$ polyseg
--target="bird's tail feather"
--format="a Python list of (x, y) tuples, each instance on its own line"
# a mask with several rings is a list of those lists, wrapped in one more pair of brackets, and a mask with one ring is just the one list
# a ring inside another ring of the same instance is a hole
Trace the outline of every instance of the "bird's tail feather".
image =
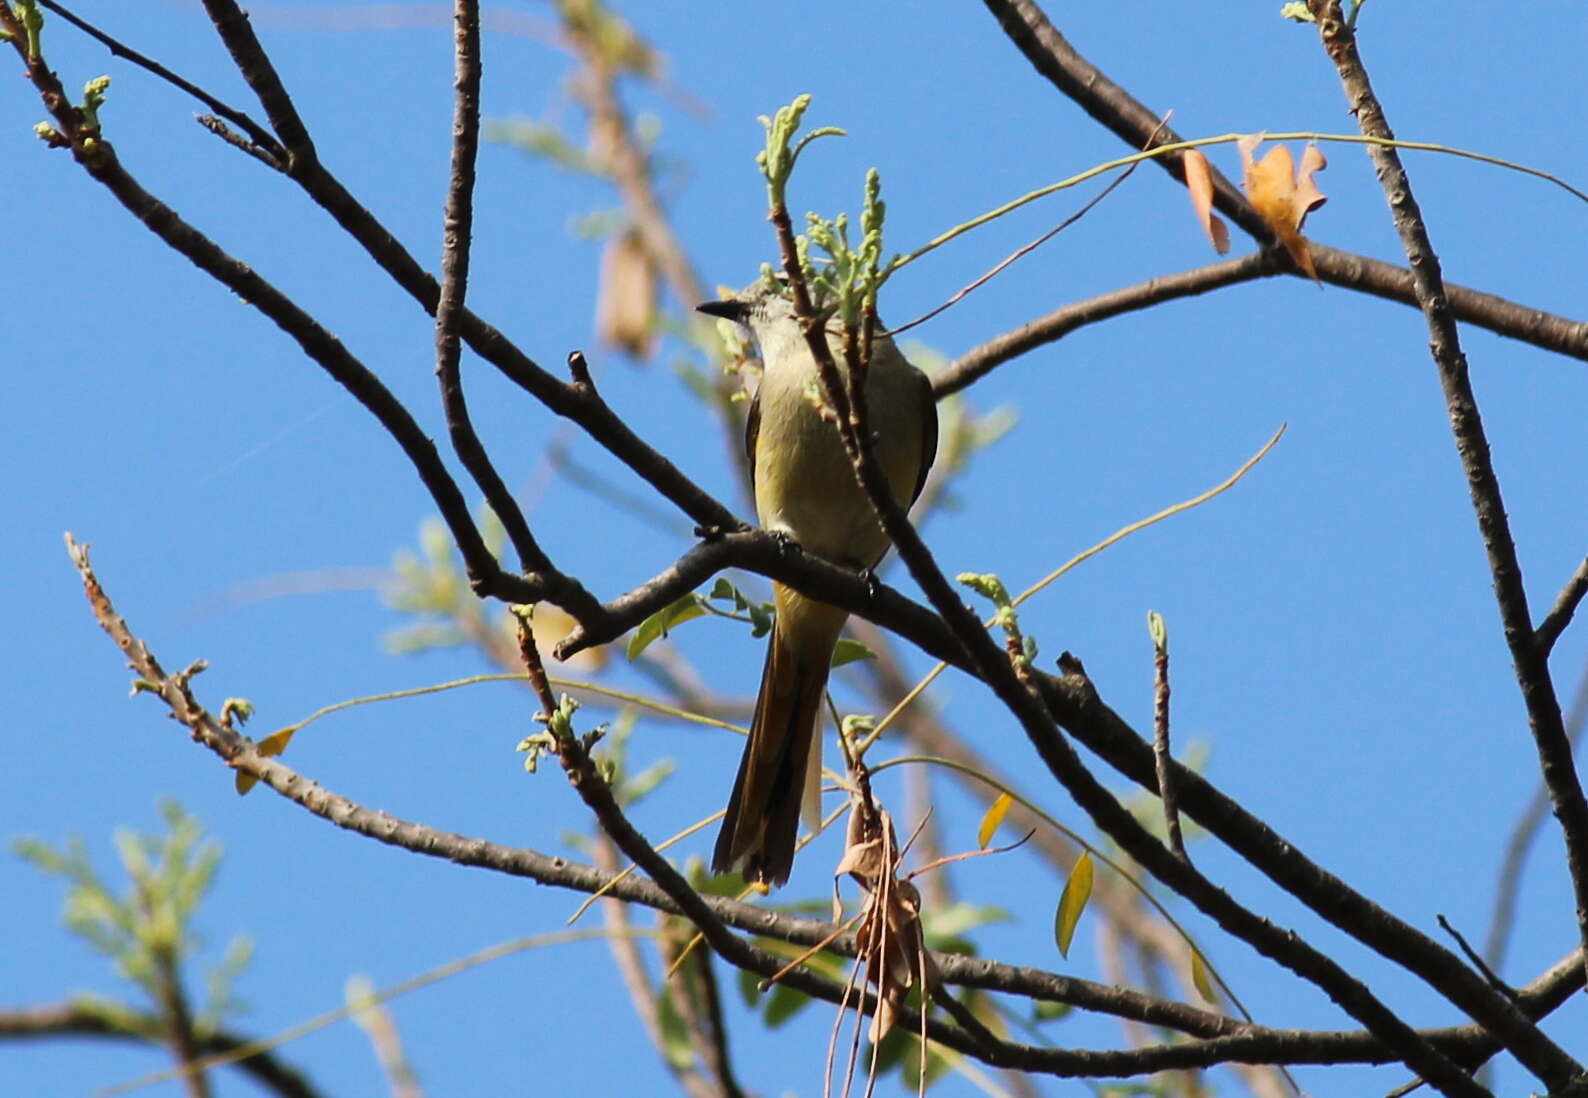
[(784, 884), (790, 875), (816, 730), (825, 693), (832, 648), (817, 652), (818, 646), (790, 644), (780, 619), (771, 636), (751, 729), (713, 855), (712, 870), (719, 873), (741, 867), (747, 880), (772, 885)]

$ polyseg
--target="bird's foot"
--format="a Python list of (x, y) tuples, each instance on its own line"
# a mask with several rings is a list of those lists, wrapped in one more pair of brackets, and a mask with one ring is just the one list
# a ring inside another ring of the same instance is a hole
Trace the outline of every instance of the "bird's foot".
[(882, 585), (874, 569), (866, 567), (859, 570), (859, 574), (866, 587), (868, 598), (874, 600), (880, 597), (882, 590)]

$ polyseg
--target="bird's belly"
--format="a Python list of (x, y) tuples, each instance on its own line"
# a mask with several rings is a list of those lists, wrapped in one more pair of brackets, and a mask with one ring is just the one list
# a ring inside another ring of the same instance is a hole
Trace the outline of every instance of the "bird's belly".
[[(757, 510), (763, 528), (789, 535), (807, 551), (832, 562), (854, 567), (871, 567), (884, 555), (890, 543), (859, 483), (834, 425), (825, 421), (805, 403), (798, 414), (761, 422), (756, 456)], [(880, 437), (874, 446), (896, 499), (905, 498), (914, 481), (913, 454), (918, 454), (920, 441)]]

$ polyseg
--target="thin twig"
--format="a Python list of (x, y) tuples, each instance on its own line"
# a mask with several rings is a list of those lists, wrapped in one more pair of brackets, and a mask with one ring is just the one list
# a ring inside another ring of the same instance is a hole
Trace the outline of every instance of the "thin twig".
[(1036, 348), (1058, 340), (1080, 328), (1117, 316), (1153, 307), (1167, 301), (1203, 294), (1228, 286), (1283, 273), (1277, 253), (1265, 250), (1246, 256), (1156, 278), (1068, 304), (963, 353), (944, 369), (932, 375), (934, 393), (940, 398), (968, 387), (997, 367)]
[[(691, 1066), (679, 1066), (666, 1053), (666, 1039), (659, 1020), (656, 993), (646, 969), (637, 941), (630, 933), (629, 905), (608, 898), (601, 904), (604, 926), (615, 931), (609, 941), (609, 948), (634, 1011), (663, 1064), (691, 1098), (714, 1098), (715, 1093), (704, 1078)], [(619, 861), (615, 849), (606, 837), (598, 833), (592, 845), (593, 860), (598, 868), (609, 873), (615, 871)]]
[(142, 68), (202, 102), (215, 114), (240, 127), (250, 136), (251, 144), (242, 141), (239, 145), (279, 171), (285, 169), (286, 151), (270, 132), (245, 113), (237, 110), (149, 57), (123, 43), (77, 15), (55, 0), (38, 0), (39, 5), (51, 11), (107, 47), (111, 54)]
[[(1426, 318), (1432, 355), (1439, 375), (1458, 455), (1465, 473), (1474, 511), (1489, 560), (1491, 577), (1513, 668), (1526, 708), (1540, 766), (1565, 842), (1567, 867), (1572, 881), (1580, 939), (1588, 948), (1588, 803), (1577, 773), (1545, 653), (1536, 642), (1517, 553), (1454, 317), (1449, 308), (1439, 260), (1430, 243), (1427, 227), (1396, 148), (1382, 144), (1366, 145), (1412, 270), (1418, 302)], [(1335, 65), (1352, 112), (1365, 136), (1387, 138), (1394, 137), (1358, 52), (1354, 34), (1341, 13), (1338, 0), (1309, 0), (1324, 48)], [(1568, 1058), (1540, 1076), (1554, 1090), (1584, 1069)]]
[(702, 1039), (702, 1057), (708, 1069), (716, 1079), (724, 1098), (743, 1098), (743, 1091), (738, 1081), (730, 1052), (730, 1045), (716, 969), (710, 954), (700, 951), (693, 964), (697, 976), (701, 1003), (704, 1009), (697, 1030)]
[(1464, 936), (1441, 914), (1436, 915), (1438, 924), (1457, 944), (1462, 953), (1474, 967), (1479, 971), (1495, 990), (1514, 1000), (1516, 996), (1516, 991), (1499, 978), (1469, 944)]
[(918, 317), (885, 333), (888, 337), (894, 337), (937, 316), (989, 281), (1011, 265), (1080, 220), (1134, 173), (1140, 161), (1129, 165), (1081, 207), (1042, 235), (1017, 249), (986, 272), (956, 292), (946, 301)]
[(1559, 636), (1572, 619), (1578, 606), (1588, 592), (1588, 557), (1585, 557), (1558, 595), (1550, 610), (1535, 631), (1534, 642), (1539, 651), (1541, 657), (1547, 658)]
[[(235, 0), (203, 0), (216, 30), (288, 148), (291, 177), (355, 239), (396, 284), (433, 315), (439, 305), (439, 285), (391, 233), (319, 161), (307, 131), (275, 69)], [(571, 420), (703, 528), (734, 531), (744, 525), (731, 511), (692, 482), (617, 416), (590, 384), (563, 384), (531, 359), (499, 330), (464, 308), (458, 330), (471, 349), (556, 414)], [(597, 613), (587, 605), (580, 618)]]
[(1175, 789), (1172, 776), (1169, 725), (1170, 684), (1167, 633), (1161, 616), (1154, 612), (1148, 616), (1154, 648), (1154, 751), (1158, 793), (1163, 810), (1170, 849), (1184, 861), (1189, 861), (1183, 838)]
[[(480, 123), (481, 45), (478, 0), (456, 0), (454, 15), (455, 87), (450, 178), (444, 216), (442, 276), (435, 317), (436, 372), (453, 447), (507, 532), (525, 573), (555, 573), (553, 565), (536, 541), (515, 498), (496, 469), (474, 429), (463, 390), (460, 369), (461, 346), (459, 332), (467, 289), (473, 228), (473, 204)], [(479, 562), (466, 559), (472, 581), (479, 584), (489, 578), (473, 571)]]
[[(1518, 817), (1508, 839), (1494, 890), (1494, 906), (1484, 952), (1486, 962), (1495, 970), (1502, 970), (1520, 891), (1520, 879), (1532, 844), (1547, 815), (1550, 802), (1547, 788), (1540, 782), (1530, 801)], [(1569, 739), (1575, 751), (1588, 725), (1588, 666), (1585, 666), (1566, 722)]]
[(437, 506), (463, 556), (478, 590), (519, 602), (554, 601), (571, 612), (600, 613), (599, 603), (575, 580), (549, 569), (536, 573), (532, 580), (503, 572), (484, 543), (460, 489), (442, 461), (435, 446), (411, 414), (384, 383), (337, 338), (251, 267), (230, 255), (139, 184), (122, 166), (111, 143), (86, 123), (81, 111), (70, 103), (54, 73), (40, 59), (29, 66), (29, 74), (79, 164), (118, 199), (124, 207), (168, 245), (278, 325), (297, 342), (303, 352), (368, 409), (403, 450)]
[(229, 128), (223, 120), (214, 115), (201, 114), (195, 116), (195, 121), (225, 142), (237, 148), (277, 171), (285, 171), (284, 165), (261, 146)]

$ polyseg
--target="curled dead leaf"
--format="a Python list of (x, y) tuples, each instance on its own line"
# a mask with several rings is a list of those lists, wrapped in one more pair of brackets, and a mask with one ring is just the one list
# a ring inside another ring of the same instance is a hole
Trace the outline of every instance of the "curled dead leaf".
[(657, 282), (653, 266), (638, 233), (631, 229), (609, 240), (603, 252), (600, 269), (595, 324), (597, 337), (606, 345), (618, 347), (637, 359), (648, 358), (654, 346)]
[(1243, 187), (1255, 210), (1274, 231), (1292, 259), (1308, 276), (1317, 281), (1317, 275), (1306, 239), (1300, 233), (1307, 215), (1325, 203), (1326, 197), (1315, 184), (1314, 174), (1328, 166), (1325, 158), (1315, 145), (1308, 145), (1298, 171), (1288, 147), (1278, 144), (1260, 159), (1254, 160), (1253, 154), (1263, 138), (1260, 133), (1241, 138), (1237, 143), (1243, 164)]
[(1195, 215), (1218, 255), (1226, 254), (1229, 249), (1228, 229), (1222, 219), (1212, 212), (1212, 202), (1213, 190), (1210, 166), (1204, 154), (1198, 149), (1189, 149), (1183, 155), (1182, 162), (1186, 184)]

